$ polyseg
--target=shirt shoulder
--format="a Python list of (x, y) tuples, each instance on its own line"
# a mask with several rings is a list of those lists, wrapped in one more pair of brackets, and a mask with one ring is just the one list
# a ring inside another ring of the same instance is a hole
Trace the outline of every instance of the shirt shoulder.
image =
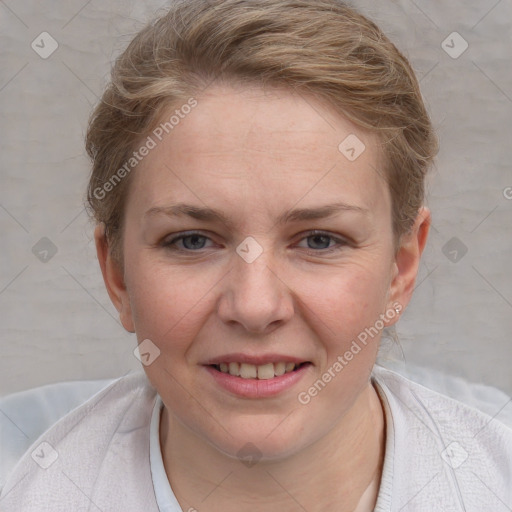
[(0, 508), (3, 512), (26, 511), (55, 512), (95, 508), (113, 511), (157, 510), (149, 465), (149, 426), (156, 393), (149, 383), (144, 373), (136, 372), (115, 381), (61, 419), (37, 439), (23, 456), (9, 476), (0, 496)]
[(460, 510), (475, 511), (500, 509), (504, 503), (512, 506), (512, 430), (492, 416), (477, 409), (410, 380), (395, 372), (376, 366), (373, 372), (373, 379), (384, 406), (386, 417), (386, 452), (380, 493), (376, 511), (441, 509), (446, 512)]
[(70, 381), (44, 385), (0, 397), (0, 492), (3, 487), (7, 477), (19, 460), (32, 444), (48, 429), (64, 416), (87, 401), (95, 394), (113, 382), (115, 379), (108, 380)]

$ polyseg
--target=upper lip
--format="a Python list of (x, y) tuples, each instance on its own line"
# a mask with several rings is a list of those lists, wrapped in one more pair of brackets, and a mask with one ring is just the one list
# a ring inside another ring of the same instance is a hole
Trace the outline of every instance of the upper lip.
[(290, 362), (298, 364), (308, 362), (308, 360), (292, 356), (272, 353), (257, 355), (252, 355), (240, 353), (231, 353), (212, 358), (203, 363), (205, 365), (217, 365), (221, 363), (229, 363), (233, 362), (257, 365), (255, 366), (271, 363), (286, 362)]

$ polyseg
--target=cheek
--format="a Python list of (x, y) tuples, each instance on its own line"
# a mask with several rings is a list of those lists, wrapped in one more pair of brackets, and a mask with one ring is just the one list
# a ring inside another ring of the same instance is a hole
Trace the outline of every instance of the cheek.
[(167, 343), (174, 351), (186, 349), (187, 340), (192, 340), (200, 329), (208, 308), (213, 306), (209, 303), (219, 278), (207, 272), (193, 272), (192, 267), (171, 265), (156, 260), (137, 258), (127, 267), (127, 271), (131, 309), (137, 334), (139, 341), (148, 338), (161, 347)]
[(385, 309), (388, 289), (388, 276), (383, 266), (376, 263), (372, 265), (348, 265), (344, 268), (327, 269), (307, 275), (301, 274), (295, 278), (295, 289), (299, 291), (298, 296), (303, 300), (311, 314), (323, 321), (326, 327), (330, 327), (331, 333), (344, 334), (341, 338), (357, 335), (358, 332), (374, 322)]
[(348, 410), (361, 391), (366, 387), (377, 355), (383, 325), (380, 316), (385, 313), (387, 285), (382, 269), (375, 265), (372, 270), (353, 267), (349, 270), (335, 274), (331, 273), (327, 279), (318, 279), (303, 290), (308, 302), (306, 322), (312, 327), (319, 340), (321, 356), (317, 370), (300, 390), (301, 394), (297, 398), (300, 404), (306, 406), (310, 414), (324, 418), (325, 425), (339, 417), (339, 411)]
[(314, 401), (311, 410), (318, 410), (319, 415), (329, 404), (335, 403), (348, 407), (350, 403), (366, 385), (377, 356), (383, 326), (380, 317), (386, 311), (387, 277), (382, 266), (376, 262), (371, 267), (354, 265), (334, 272), (326, 272), (325, 277), (318, 273), (315, 279), (302, 280), (303, 297), (307, 300), (307, 307), (303, 309), (304, 320), (313, 331), (312, 336), (318, 340), (319, 368), (302, 390), (306, 394), (304, 399)]

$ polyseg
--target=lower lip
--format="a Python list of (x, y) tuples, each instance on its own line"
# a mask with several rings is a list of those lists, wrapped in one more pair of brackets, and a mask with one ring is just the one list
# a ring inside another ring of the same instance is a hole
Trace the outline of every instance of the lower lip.
[(264, 398), (277, 395), (291, 388), (299, 382), (312, 364), (308, 363), (289, 373), (269, 379), (246, 379), (221, 372), (210, 366), (203, 366), (214, 379), (216, 383), (226, 390), (238, 396), (248, 398)]

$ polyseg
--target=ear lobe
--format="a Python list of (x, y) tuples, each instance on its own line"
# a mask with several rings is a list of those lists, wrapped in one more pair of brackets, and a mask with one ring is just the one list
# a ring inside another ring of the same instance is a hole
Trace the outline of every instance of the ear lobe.
[(128, 293), (126, 287), (122, 270), (118, 262), (112, 258), (111, 253), (105, 233), (105, 224), (101, 223), (96, 226), (94, 234), (97, 255), (106, 289), (113, 304), (119, 312), (120, 319), (125, 329), (129, 332), (135, 332)]
[[(403, 312), (409, 302), (413, 293), (422, 254), (426, 244), (431, 223), (431, 217), (430, 210), (423, 206), (419, 211), (411, 231), (403, 236), (395, 258), (394, 269), (394, 276), (390, 288), (389, 300), (391, 304), (400, 303)], [(389, 324), (391, 326), (397, 319)]]

